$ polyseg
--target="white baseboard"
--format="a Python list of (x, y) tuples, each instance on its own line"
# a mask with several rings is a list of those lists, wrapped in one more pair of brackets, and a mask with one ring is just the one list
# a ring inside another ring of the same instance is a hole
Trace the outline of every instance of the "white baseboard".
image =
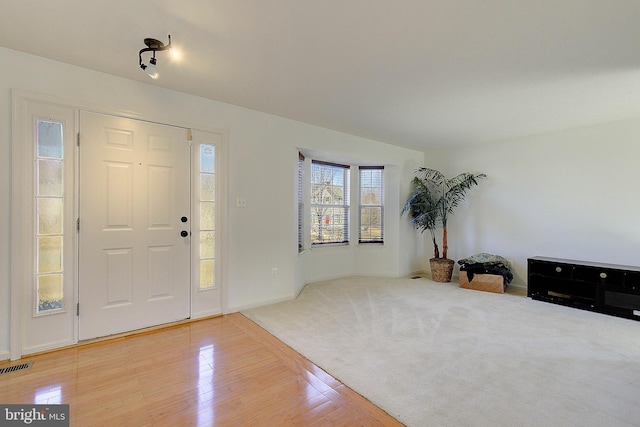
[(1, 350), (3, 351), (0, 351), (0, 361), (9, 360), (10, 358), (10, 352), (5, 350)]
[(278, 303), (288, 301), (295, 299), (295, 295), (291, 295), (282, 297), (274, 299), (261, 301), (243, 305), (229, 307), (225, 314), (227, 314), (249, 309)]
[(73, 340), (63, 340), (56, 342), (52, 342), (36, 346), (25, 348), (22, 353), (22, 358), (31, 354), (43, 352), (57, 349), (69, 346), (76, 344)]
[(215, 316), (220, 315), (224, 314), (223, 313), (219, 311), (207, 310), (209, 311), (201, 311), (196, 313), (192, 313), (191, 318), (192, 320), (198, 319)]
[(520, 290), (523, 290), (526, 294), (527, 289), (527, 285), (526, 284), (512, 283), (507, 286), (511, 287), (516, 288)]

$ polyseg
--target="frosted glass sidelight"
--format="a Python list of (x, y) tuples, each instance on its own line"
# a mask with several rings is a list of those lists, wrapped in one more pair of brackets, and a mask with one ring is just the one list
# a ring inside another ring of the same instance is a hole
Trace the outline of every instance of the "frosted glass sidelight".
[(36, 120), (36, 167), (34, 171), (36, 186), (36, 214), (34, 222), (34, 229), (36, 237), (36, 275), (35, 279), (36, 295), (36, 314), (43, 314), (60, 310), (63, 306), (63, 297), (62, 293), (64, 278), (63, 274), (64, 266), (63, 254), (64, 226), (64, 172), (63, 123), (44, 120)]
[(210, 258), (214, 258), (215, 248), (214, 235), (214, 231), (200, 231), (200, 258), (203, 259)]
[(215, 201), (215, 174), (209, 174), (201, 173), (200, 176), (200, 185), (201, 201)]
[(63, 198), (39, 198), (37, 201), (38, 223), (38, 235), (49, 235), (62, 234), (63, 230)]
[(204, 144), (200, 146), (200, 172), (211, 173), (215, 173), (215, 151), (213, 146)]
[(214, 275), (214, 260), (200, 260), (200, 288), (207, 288), (215, 286)]
[(42, 275), (38, 276), (37, 285), (38, 294), (37, 309), (38, 313), (55, 310), (59, 310), (63, 308), (63, 278), (62, 274), (50, 274), (46, 275)]
[(37, 147), (37, 156), (40, 158), (48, 158), (63, 159), (63, 130), (62, 123), (59, 123), (47, 121), (37, 121), (37, 138), (38, 142)]
[(210, 202), (202, 202), (201, 207), (200, 228), (204, 230), (213, 230), (215, 222), (214, 219), (214, 203)]
[(43, 273), (62, 272), (62, 251), (63, 247), (62, 236), (53, 236), (51, 237), (38, 237), (38, 272)]
[(63, 162), (56, 160), (44, 160), (40, 159), (38, 162), (38, 171), (37, 169), (38, 177), (37, 182), (38, 184), (37, 195), (41, 197), (45, 196), (55, 196), (62, 197), (63, 193)]
[(214, 287), (215, 281), (214, 273), (215, 269), (215, 196), (216, 186), (215, 163), (215, 146), (206, 144), (201, 144), (199, 152), (200, 156), (199, 167), (199, 187), (200, 219), (199, 223), (200, 235), (200, 281), (199, 286), (202, 290)]

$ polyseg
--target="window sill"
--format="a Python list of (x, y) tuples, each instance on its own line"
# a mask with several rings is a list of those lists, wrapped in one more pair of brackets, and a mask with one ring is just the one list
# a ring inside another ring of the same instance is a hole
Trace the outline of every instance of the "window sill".
[(337, 248), (348, 248), (352, 246), (351, 243), (326, 243), (328, 244), (313, 245), (309, 248), (308, 249), (308, 250), (315, 251), (331, 250)]

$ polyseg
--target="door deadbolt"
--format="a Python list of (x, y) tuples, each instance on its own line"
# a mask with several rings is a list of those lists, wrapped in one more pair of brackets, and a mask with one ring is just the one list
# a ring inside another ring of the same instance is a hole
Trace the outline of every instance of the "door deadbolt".
[(181, 222), (186, 223), (188, 220), (189, 219), (185, 216), (182, 216), (181, 218)]

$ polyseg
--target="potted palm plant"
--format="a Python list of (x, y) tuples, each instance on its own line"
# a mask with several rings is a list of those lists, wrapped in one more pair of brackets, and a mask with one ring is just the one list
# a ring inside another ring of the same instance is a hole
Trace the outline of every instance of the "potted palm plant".
[[(413, 226), (422, 232), (429, 230), (434, 247), (434, 257), (429, 260), (430, 264), (432, 279), (439, 282), (449, 282), (453, 271), (454, 261), (447, 258), (448, 252), (448, 241), (447, 226), (448, 218), (464, 199), (467, 191), (472, 187), (478, 184), (478, 180), (486, 178), (485, 174), (462, 173), (452, 178), (448, 179), (439, 171), (429, 168), (420, 168), (415, 171), (415, 175), (412, 181), (413, 191), (405, 202), (402, 213), (409, 212)], [(442, 256), (440, 256), (439, 248), (436, 237), (436, 231), (437, 227), (442, 227)]]

